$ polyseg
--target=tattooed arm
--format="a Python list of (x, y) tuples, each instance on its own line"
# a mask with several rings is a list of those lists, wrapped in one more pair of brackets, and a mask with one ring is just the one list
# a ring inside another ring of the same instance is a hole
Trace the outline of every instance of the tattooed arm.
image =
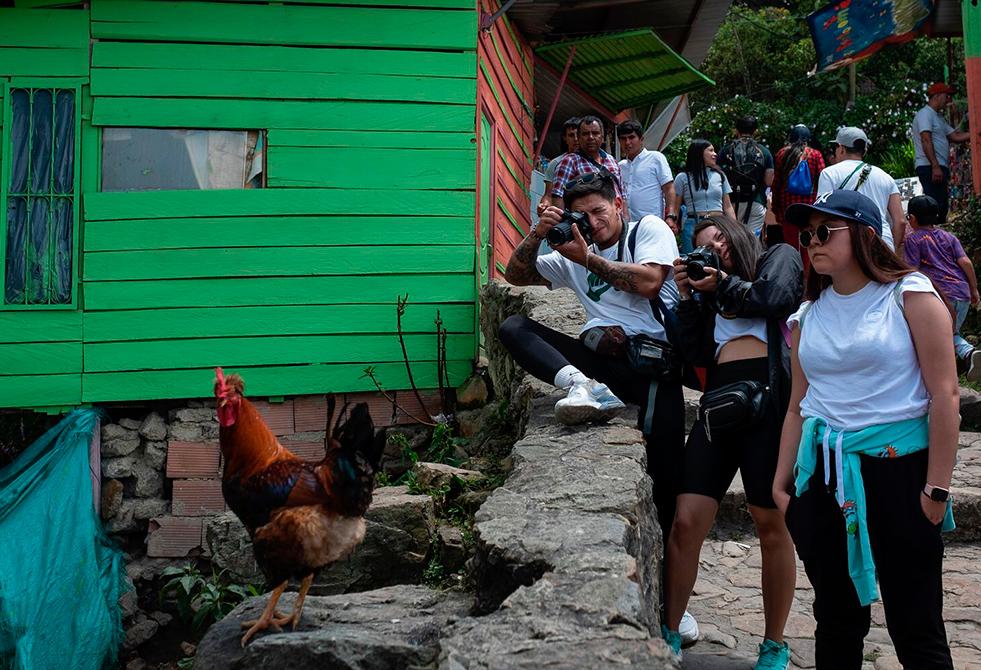
[(516, 286), (543, 285), (548, 286), (549, 282), (538, 272), (537, 267), (538, 252), (542, 241), (533, 230), (515, 249), (508, 263), (504, 277), (506, 281)]
[(670, 268), (653, 263), (644, 264), (628, 263), (613, 261), (590, 252), (587, 256), (586, 265), (589, 271), (601, 278), (618, 290), (641, 295), (651, 300), (658, 294)]

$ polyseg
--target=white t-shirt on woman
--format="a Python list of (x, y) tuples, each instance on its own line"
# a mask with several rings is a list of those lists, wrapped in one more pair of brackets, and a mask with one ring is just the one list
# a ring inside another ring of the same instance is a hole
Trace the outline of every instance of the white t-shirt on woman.
[(717, 344), (715, 355), (717, 360), (724, 345), (743, 336), (751, 336), (767, 344), (767, 332), (766, 319), (759, 317), (750, 318), (744, 317), (727, 318), (720, 314), (715, 315), (714, 338)]
[[(849, 295), (840, 295), (831, 286), (824, 290), (817, 301), (806, 302), (787, 321), (791, 328), (803, 319), (798, 356), (809, 385), (800, 406), (803, 417), (821, 417), (836, 429), (853, 431), (876, 425), (920, 417), (927, 413), (930, 399), (921, 373), (909, 327), (903, 309), (897, 300), (897, 281), (885, 285), (871, 280), (865, 287)], [(916, 271), (900, 280), (899, 299), (906, 292), (927, 292), (939, 296), (928, 278)], [(951, 324), (936, 324), (949, 329)]]

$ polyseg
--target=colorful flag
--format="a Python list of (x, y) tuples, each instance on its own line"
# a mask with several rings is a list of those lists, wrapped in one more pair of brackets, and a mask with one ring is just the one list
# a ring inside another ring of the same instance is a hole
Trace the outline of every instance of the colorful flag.
[(839, 0), (817, 10), (807, 18), (818, 59), (817, 70), (822, 71), (840, 67), (870, 55), (886, 44), (905, 42), (915, 37), (933, 10), (933, 0)]

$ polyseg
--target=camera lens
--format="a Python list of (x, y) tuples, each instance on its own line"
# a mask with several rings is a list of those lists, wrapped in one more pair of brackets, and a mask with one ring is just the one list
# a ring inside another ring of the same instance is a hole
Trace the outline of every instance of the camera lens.
[(546, 239), (551, 246), (559, 246), (573, 240), (572, 229), (572, 225), (570, 222), (563, 220), (548, 231), (546, 235)]

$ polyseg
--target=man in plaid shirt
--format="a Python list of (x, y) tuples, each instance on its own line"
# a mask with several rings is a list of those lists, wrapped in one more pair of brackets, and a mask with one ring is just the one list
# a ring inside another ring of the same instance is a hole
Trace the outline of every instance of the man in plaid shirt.
[[(583, 116), (579, 126), (579, 152), (566, 154), (556, 168), (551, 194), (553, 204), (558, 207), (563, 207), (563, 197), (565, 186), (576, 177), (584, 173), (600, 172), (600, 165), (613, 175), (616, 195), (623, 198), (620, 169), (616, 160), (600, 148), (604, 137), (602, 120), (594, 116)], [(626, 202), (623, 209), (626, 211)]]

